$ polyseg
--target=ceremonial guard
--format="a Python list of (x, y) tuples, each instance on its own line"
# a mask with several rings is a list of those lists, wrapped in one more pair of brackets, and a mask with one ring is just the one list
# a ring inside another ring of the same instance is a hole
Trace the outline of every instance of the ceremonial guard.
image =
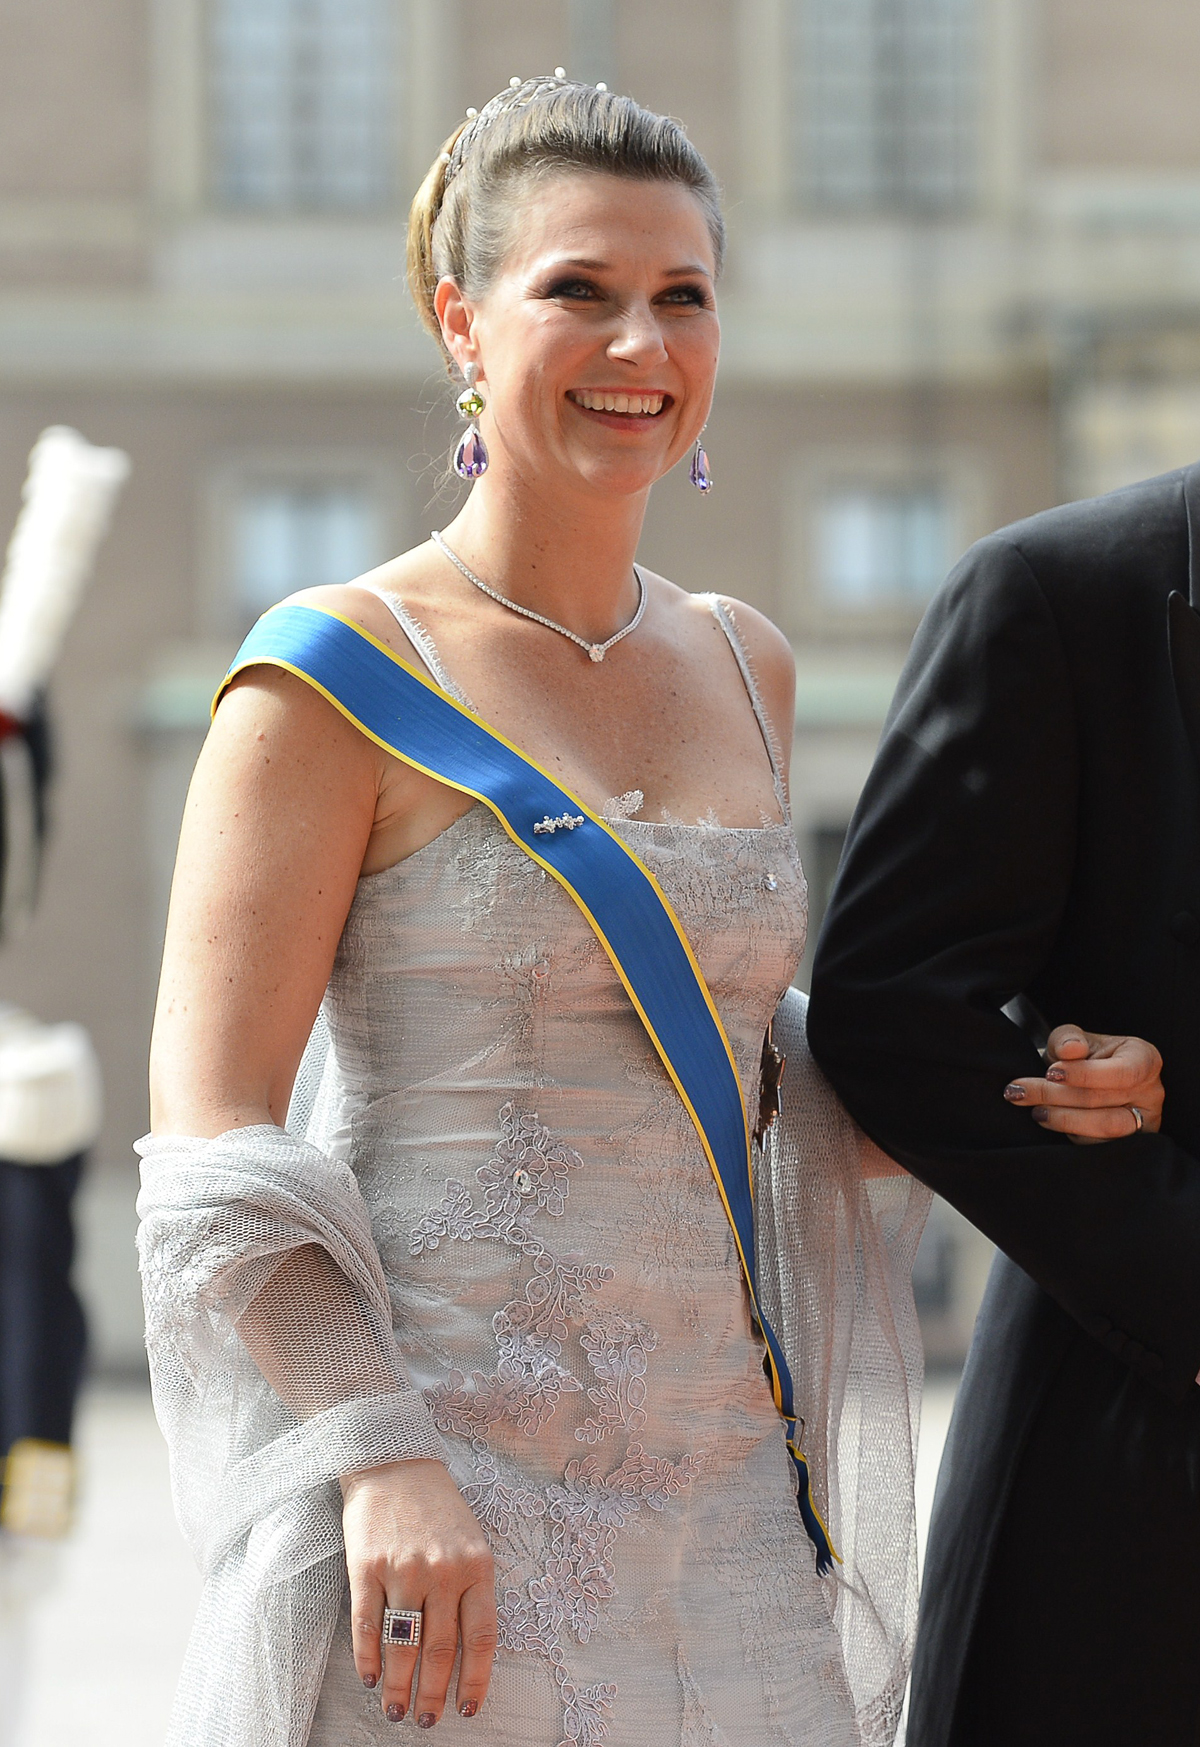
[[(0, 998), (0, 1680), (6, 1698), (0, 1736), (15, 1726), (23, 1667), (22, 1636), (28, 1601), (43, 1587), (54, 1566), (46, 1549), (70, 1527), (74, 1485), (72, 1421), (87, 1345), (83, 1312), (71, 1280), (74, 1246), (72, 1206), (87, 1151), (98, 1136), (102, 1112), (99, 1068), (87, 1032), (77, 1023), (47, 1024)], [(23, 505), (0, 586), (0, 997), (3, 993), (4, 949), (28, 922), (35, 906), (47, 834), (51, 741), (45, 702), (47, 684), (129, 464), (121, 451), (96, 448), (65, 427), (45, 431), (31, 455)]]

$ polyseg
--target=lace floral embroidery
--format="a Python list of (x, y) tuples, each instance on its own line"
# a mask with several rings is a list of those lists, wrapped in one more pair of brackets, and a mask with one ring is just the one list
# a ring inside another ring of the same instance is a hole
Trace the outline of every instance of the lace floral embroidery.
[(587, 1644), (597, 1626), (602, 1605), (616, 1595), (614, 1548), (617, 1535), (643, 1508), (660, 1511), (690, 1485), (704, 1458), (690, 1454), (675, 1463), (632, 1442), (620, 1464), (608, 1470), (594, 1453), (569, 1462), (561, 1481), (539, 1489), (501, 1476), (486, 1435), (503, 1420), (532, 1436), (553, 1416), (562, 1395), (581, 1392), (583, 1385), (561, 1362), (573, 1324), (595, 1381), (586, 1392), (593, 1411), (575, 1430), (580, 1442), (595, 1445), (619, 1432), (631, 1435), (645, 1425), (648, 1357), (658, 1345), (654, 1329), (612, 1307), (588, 1315), (591, 1296), (615, 1276), (609, 1267), (558, 1258), (532, 1229), (539, 1212), (560, 1219), (566, 1210), (571, 1172), (582, 1164), (578, 1154), (551, 1136), (536, 1114), (518, 1113), (511, 1101), (500, 1110), (500, 1137), (489, 1158), (476, 1172), (478, 1199), (459, 1180), (448, 1180), (443, 1198), (417, 1219), (408, 1236), (412, 1255), (432, 1254), (444, 1241), (498, 1241), (519, 1250), (532, 1264), (522, 1292), (492, 1318), (498, 1356), (494, 1373), (451, 1374), (425, 1392), (437, 1429), (470, 1440), (478, 1477), (462, 1494), (493, 1539), (507, 1543), (521, 1522), (544, 1522), (546, 1540), (538, 1571), (520, 1588), (507, 1588), (499, 1606), (500, 1649), (543, 1656), (551, 1664), (563, 1707), (563, 1747), (601, 1747), (617, 1691), (615, 1684), (578, 1685), (569, 1679), (562, 1643), (564, 1635)]
[[(513, 1652), (542, 1654), (552, 1663), (564, 1706), (564, 1738), (559, 1747), (602, 1742), (608, 1729), (605, 1720), (618, 1691), (615, 1684), (576, 1688), (567, 1677), (561, 1643), (564, 1631), (586, 1644), (597, 1626), (601, 1604), (616, 1595), (613, 1552), (616, 1535), (645, 1506), (659, 1511), (688, 1485), (703, 1464), (699, 1456), (685, 1456), (678, 1464), (653, 1456), (634, 1444), (619, 1467), (606, 1474), (594, 1455), (570, 1463), (562, 1482), (545, 1489), (550, 1544), (542, 1572), (521, 1589), (506, 1589), (498, 1608), (499, 1648)], [(493, 1470), (486, 1484), (465, 1489), (464, 1496), (483, 1522), (510, 1521), (517, 1505), (500, 1496), (513, 1490), (502, 1486)], [(524, 1515), (534, 1514), (530, 1504), (525, 1504)]]
[(570, 1463), (562, 1483), (547, 1488), (550, 1546), (544, 1573), (528, 1581), (524, 1592), (508, 1589), (500, 1606), (501, 1641), (512, 1649), (538, 1649), (550, 1655), (565, 1627), (580, 1642), (588, 1642), (598, 1621), (599, 1604), (616, 1594), (612, 1556), (616, 1535), (644, 1505), (661, 1510), (667, 1500), (687, 1487), (701, 1465), (698, 1457), (686, 1457), (678, 1465), (647, 1455), (635, 1444), (619, 1467), (605, 1476), (595, 1456)]
[(501, 1137), (490, 1159), (475, 1173), (483, 1192), (483, 1209), (476, 1209), (468, 1187), (456, 1179), (448, 1179), (443, 1199), (419, 1218), (409, 1235), (409, 1249), (414, 1257), (437, 1248), (442, 1239), (500, 1238), (532, 1253), (545, 1253), (543, 1246), (529, 1235), (529, 1223), (535, 1211), (543, 1210), (559, 1217), (564, 1212), (568, 1193), (568, 1171), (581, 1163), (578, 1154), (553, 1140), (535, 1115), (517, 1115), (511, 1102), (500, 1111)]
[(463, 1494), (479, 1521), (499, 1538), (507, 1540), (512, 1534), (517, 1518), (534, 1519), (545, 1517), (548, 1507), (543, 1491), (520, 1484), (503, 1481), (495, 1466), (486, 1457), (486, 1446), (476, 1444), (476, 1454), (482, 1458), (477, 1462), (478, 1482), (463, 1489)]
[(474, 1236), (479, 1221), (472, 1205), (470, 1193), (464, 1184), (457, 1180), (447, 1180), (447, 1193), (438, 1205), (424, 1214), (410, 1233), (410, 1251), (414, 1256), (422, 1254), (425, 1250), (436, 1250), (443, 1239), (450, 1238), (468, 1241)]
[(564, 1704), (564, 1722), (566, 1737), (557, 1747), (594, 1747), (608, 1734), (605, 1719), (609, 1715), (617, 1692), (615, 1685), (599, 1683), (581, 1687), (565, 1680), (561, 1687)]
[(568, 1171), (582, 1164), (579, 1155), (561, 1143), (553, 1142), (548, 1130), (533, 1113), (517, 1116), (510, 1101), (500, 1112), (502, 1137), (489, 1161), (475, 1173), (483, 1189), (488, 1218), (494, 1223), (481, 1229), (483, 1235), (504, 1237), (518, 1213), (528, 1220), (535, 1207), (558, 1217), (564, 1212), (568, 1193)]
[(583, 1385), (560, 1362), (571, 1324), (583, 1318), (587, 1298), (613, 1277), (610, 1267), (559, 1260), (532, 1230), (532, 1220), (539, 1211), (561, 1218), (566, 1206), (570, 1171), (581, 1164), (579, 1154), (554, 1140), (535, 1114), (518, 1114), (510, 1101), (500, 1111), (501, 1136), (490, 1158), (475, 1173), (483, 1196), (480, 1207), (460, 1181), (448, 1181), (443, 1199), (418, 1219), (408, 1238), (413, 1256), (436, 1249), (442, 1241), (496, 1240), (516, 1248), (530, 1259), (533, 1269), (520, 1297), (505, 1304), (493, 1319), (498, 1361), (493, 1374), (450, 1372), (445, 1382), (426, 1392), (438, 1430), (474, 1439), (505, 1419), (533, 1437), (555, 1411), (561, 1394), (579, 1392)]
[(619, 1428), (632, 1432), (640, 1430), (647, 1420), (645, 1410), (647, 1357), (657, 1344), (655, 1333), (644, 1323), (632, 1321), (614, 1310), (588, 1322), (580, 1338), (598, 1382), (587, 1390), (588, 1400), (599, 1410), (576, 1430), (576, 1438), (593, 1445)]

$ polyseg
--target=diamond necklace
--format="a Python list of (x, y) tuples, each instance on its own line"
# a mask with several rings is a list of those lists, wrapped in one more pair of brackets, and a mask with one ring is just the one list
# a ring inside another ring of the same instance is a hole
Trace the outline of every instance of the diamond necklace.
[(602, 643), (593, 643), (553, 620), (515, 602), (492, 588), (471, 570), (448, 545), (440, 531), (431, 532), (431, 539), (463, 576), (484, 594), (508, 609), (564, 636), (585, 650), (593, 662), (599, 663), (614, 646), (637, 629), (643, 616), (647, 599), (646, 587), (638, 566), (634, 564), (634, 573), (639, 589), (639, 601), (633, 617), (627, 625)]

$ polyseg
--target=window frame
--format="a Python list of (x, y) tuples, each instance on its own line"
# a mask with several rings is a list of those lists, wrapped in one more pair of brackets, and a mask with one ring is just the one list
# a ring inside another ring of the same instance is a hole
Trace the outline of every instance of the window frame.
[[(923, 606), (952, 563), (959, 509), (944, 479), (936, 476), (916, 477), (894, 483), (848, 477), (844, 481), (830, 480), (826, 493), (812, 505), (812, 586), (822, 609), (833, 614), (865, 617)], [(902, 546), (914, 532), (909, 520), (918, 508), (933, 510), (936, 536), (947, 545), (935, 576), (919, 579), (904, 575), (910, 555), (897, 547), (897, 587), (880, 587), (882, 574), (874, 574), (880, 550), (866, 551), (866, 592), (855, 599), (852, 579), (844, 575), (839, 579), (830, 564), (830, 540), (836, 533), (830, 522), (835, 510), (866, 509), (868, 520), (857, 532), (866, 536), (868, 546), (876, 549), (880, 536), (897, 535)]]
[(295, 448), (278, 447), (246, 448), (225, 455), (210, 470), (203, 486), (199, 584), (197, 597), (198, 634), (209, 638), (240, 637), (249, 628), (236, 589), (237, 527), (238, 509), (251, 483), (294, 485), (310, 482), (315, 488), (343, 482), (366, 488), (377, 504), (385, 556), (401, 553), (410, 542), (414, 517), (403, 467), (376, 449), (335, 446)]
[[(818, 129), (828, 128), (837, 106), (837, 69), (835, 66), (840, 13), (842, 48), (853, 51), (856, 37), (844, 25), (848, 0), (790, 0), (788, 56), (793, 102), (790, 105), (789, 170), (798, 203), (832, 217), (855, 219), (889, 216), (918, 221), (961, 220), (975, 210), (981, 184), (978, 89), (984, 78), (983, 0), (856, 0), (867, 12), (857, 36), (858, 55), (850, 53), (844, 70), (851, 83), (842, 91), (842, 108), (849, 93), (861, 96), (865, 127), (846, 129), (846, 140), (857, 137), (862, 163), (857, 194), (851, 175), (839, 191), (832, 165), (838, 156), (836, 137), (825, 137), (823, 149)], [(935, 56), (920, 55), (917, 8), (937, 3), (947, 10), (946, 48), (967, 57), (947, 81), (944, 113), (937, 118), (952, 130), (954, 155), (943, 189), (936, 188), (937, 177), (925, 161), (933, 131), (925, 119), (935, 87)], [(894, 10), (897, 41), (896, 71), (889, 77), (876, 34), (881, 10)], [(817, 34), (827, 36), (825, 69), (805, 65)], [(949, 17), (949, 7), (970, 8), (970, 15), (957, 28)], [(823, 115), (818, 112), (824, 82)]]
[(856, 489), (892, 494), (937, 487), (944, 491), (951, 509), (951, 563), (990, 528), (990, 508), (985, 457), (970, 449), (940, 448), (923, 453), (899, 446), (834, 444), (800, 451), (790, 469), (797, 488), (782, 500), (783, 565), (780, 620), (788, 634), (798, 640), (813, 638), (850, 643), (893, 642), (910, 638), (929, 602), (899, 599), (864, 608), (844, 607), (822, 594), (819, 578), (819, 519), (822, 506), (839, 490)]
[(987, 217), (1016, 216), (1027, 198), (1036, 143), (1031, 124), (1041, 73), (1040, 43), (1041, 17), (1036, 0), (978, 0), (980, 81), (977, 126), (977, 170), (975, 196), (969, 209), (951, 217), (930, 219), (894, 208), (845, 212), (823, 209), (806, 198), (792, 167), (790, 141), (804, 124), (793, 98), (792, 13), (801, 0), (738, 0), (738, 95), (741, 118), (741, 183), (749, 213), (776, 220), (786, 217), (820, 225), (969, 224)]
[[(270, 115), (272, 104), (255, 102), (256, 60), (251, 26), (272, 22), (260, 15), (250, 20), (245, 9), (256, 0), (205, 0), (206, 162), (209, 203), (218, 210), (239, 214), (364, 218), (396, 206), (401, 154), (395, 120), (403, 116), (406, 102), (407, 44), (398, 33), (407, 25), (407, 9), (387, 0), (355, 0), (382, 27), (383, 41), (358, 45), (366, 50), (351, 67), (343, 52), (348, 45), (320, 32), (323, 25), (345, 23), (344, 0), (310, 21), (319, 32), (309, 44), (291, 9), (307, 0), (278, 0), (281, 55), (274, 113), (279, 125), (267, 135), (265, 152), (253, 149), (256, 115)], [(357, 106), (325, 73), (334, 65), (341, 80), (365, 76), (364, 101)], [(365, 123), (362, 154), (348, 147), (347, 128), (357, 108)], [(390, 66), (380, 61), (385, 41), (390, 51)], [(303, 52), (306, 47), (317, 50), (315, 61)], [(278, 151), (279, 163), (268, 162)]]
[(209, 37), (209, 0), (152, 0), (152, 159), (155, 202), (160, 219), (215, 219), (240, 227), (393, 223), (401, 216), (457, 109), (456, 0), (388, 0), (395, 18), (394, 39), (402, 93), (393, 130), (393, 198), (384, 205), (356, 208), (267, 208), (223, 205), (215, 196), (212, 172)]

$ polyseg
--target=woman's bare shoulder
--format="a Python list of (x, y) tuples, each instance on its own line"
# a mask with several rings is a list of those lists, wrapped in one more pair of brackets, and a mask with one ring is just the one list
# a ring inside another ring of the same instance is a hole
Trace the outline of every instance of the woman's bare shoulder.
[(795, 676), (795, 656), (790, 642), (783, 632), (760, 610), (733, 597), (721, 595), (716, 597), (730, 614), (759, 680), (765, 685), (773, 683), (786, 685), (789, 690), (794, 690)]
[(753, 674), (765, 709), (784, 753), (785, 766), (789, 760), (794, 728), (796, 677), (795, 656), (790, 642), (779, 628), (759, 610), (735, 598), (722, 595), (717, 597), (733, 620)]
[[(226, 734), (231, 740), (241, 739), (251, 721), (259, 729), (264, 717), (277, 725), (277, 730), (324, 747), (327, 756), (354, 756), (377, 764), (383, 756), (324, 696), (294, 674), (267, 664), (255, 663), (238, 674), (227, 689), (226, 697), (242, 693), (242, 701), (233, 710), (216, 712), (218, 723), (224, 713)], [(416, 548), (347, 583), (316, 586), (296, 591), (276, 604), (281, 606), (300, 605), (327, 611), (366, 630), (396, 653), (419, 662), (420, 658), (384, 597), (390, 594), (409, 600), (418, 598), (428, 565), (425, 548)]]
[(690, 616), (711, 618), (712, 601), (718, 601), (731, 618), (755, 676), (765, 704), (785, 743), (790, 742), (790, 727), (795, 695), (795, 656), (789, 640), (765, 614), (747, 603), (730, 596), (690, 593), (661, 577), (652, 576), (653, 583), (666, 590), (673, 608)]
[(361, 578), (342, 584), (318, 586), (300, 590), (287, 597), (279, 604), (308, 606), (334, 613), (361, 626), (392, 646), (406, 646), (407, 638), (384, 597), (389, 594), (402, 596), (391, 566), (386, 566)]
[(429, 597), (432, 579), (436, 577), (436, 561), (431, 565), (431, 547), (427, 544), (409, 551), (346, 583), (313, 587), (297, 591), (278, 604), (310, 606), (331, 612), (360, 626), (406, 658), (415, 653), (401, 624), (388, 604), (389, 596), (420, 614), (423, 604)]
[(673, 609), (687, 612), (702, 618), (711, 614), (711, 602), (716, 599), (732, 615), (742, 640), (752, 657), (773, 660), (782, 665), (795, 665), (791, 644), (784, 633), (760, 610), (743, 601), (725, 594), (699, 593), (689, 591), (665, 577), (640, 566), (648, 584), (661, 592)]
[[(280, 733), (337, 757), (351, 752), (375, 762), (378, 752), (323, 694), (296, 674), (269, 663), (253, 661), (237, 673), (222, 693), (222, 707), (215, 712), (216, 738), (235, 746), (251, 729), (255, 736)], [(318, 586), (296, 591), (276, 604), (318, 608), (356, 624), (401, 653), (408, 653), (407, 638), (377, 590), (358, 582)]]

